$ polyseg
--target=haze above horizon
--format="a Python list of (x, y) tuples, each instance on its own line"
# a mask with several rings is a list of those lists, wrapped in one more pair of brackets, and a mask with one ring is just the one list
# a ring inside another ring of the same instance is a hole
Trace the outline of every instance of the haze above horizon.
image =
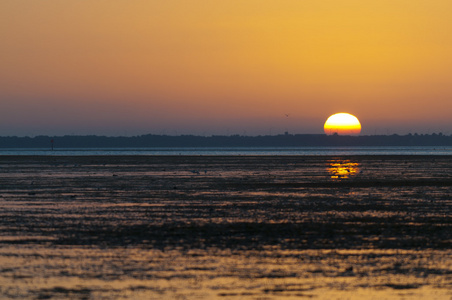
[(0, 136), (14, 135), (23, 136), (77, 134), (128, 136), (145, 134), (250, 135), (323, 133), (323, 125), (328, 116), (338, 112), (348, 112), (358, 117), (362, 124), (361, 135), (441, 132), (449, 136), (452, 132), (450, 113), (452, 109), (452, 2), (445, 0), (358, 1), (308, 0), (232, 1), (183, 0), (153, 1), (124, 0), (110, 1), (2, 0), (0, 4)]

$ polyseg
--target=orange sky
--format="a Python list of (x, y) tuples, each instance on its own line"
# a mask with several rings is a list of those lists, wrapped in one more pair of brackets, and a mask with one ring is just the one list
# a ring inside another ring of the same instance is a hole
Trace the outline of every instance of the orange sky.
[(337, 1), (309, 0), (186, 1), (176, 0), (88, 0), (67, 1), (53, 0), (1, 0), (0, 8), (0, 135), (79, 134), (132, 135), (147, 133), (166, 134), (278, 134), (287, 130), (291, 133), (323, 133), (323, 125), (328, 116), (337, 112), (349, 112), (358, 117), (362, 125), (362, 134), (452, 132), (452, 1), (446, 0)]

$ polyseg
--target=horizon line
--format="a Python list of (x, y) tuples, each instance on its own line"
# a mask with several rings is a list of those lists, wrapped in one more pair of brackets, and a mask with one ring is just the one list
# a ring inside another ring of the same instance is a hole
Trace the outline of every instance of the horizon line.
[(159, 134), (151, 133), (136, 135), (127, 136), (125, 135), (109, 135), (87, 134), (75, 134), (53, 135), (37, 134), (39, 135), (25, 135), (21, 136), (17, 135), (0, 135), (0, 138), (39, 138), (43, 137), (52, 138), (75, 137), (92, 137), (115, 138), (133, 138), (149, 136), (172, 137), (200, 137), (204, 138), (219, 137), (243, 137), (250, 138), (259, 137), (302, 136), (315, 136), (338, 137), (351, 137), (355, 138), (362, 137), (372, 137), (395, 136), (437, 136), (448, 137), (452, 136), (452, 134), (448, 135), (441, 132), (437, 133), (415, 133), (399, 134), (395, 133), (389, 134), (347, 135), (332, 134), (320, 133), (296, 133), (294, 134), (285, 132), (287, 133), (273, 134), (245, 135), (239, 134), (229, 134), (231, 135), (219, 134), (204, 135), (196, 134), (181, 134), (177, 135), (165, 134)]

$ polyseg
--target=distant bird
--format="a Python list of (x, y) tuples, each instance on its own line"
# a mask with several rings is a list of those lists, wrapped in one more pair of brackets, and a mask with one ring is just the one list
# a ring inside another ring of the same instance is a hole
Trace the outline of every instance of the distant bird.
[(285, 114), (286, 117), (289, 117), (289, 114)]

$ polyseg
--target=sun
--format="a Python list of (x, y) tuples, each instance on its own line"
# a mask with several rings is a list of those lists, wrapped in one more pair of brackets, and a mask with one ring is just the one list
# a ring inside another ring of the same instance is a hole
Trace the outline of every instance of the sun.
[(324, 132), (329, 135), (337, 134), (340, 135), (358, 135), (361, 131), (361, 125), (357, 117), (351, 114), (347, 113), (337, 113), (330, 116), (326, 121), (324, 125)]

